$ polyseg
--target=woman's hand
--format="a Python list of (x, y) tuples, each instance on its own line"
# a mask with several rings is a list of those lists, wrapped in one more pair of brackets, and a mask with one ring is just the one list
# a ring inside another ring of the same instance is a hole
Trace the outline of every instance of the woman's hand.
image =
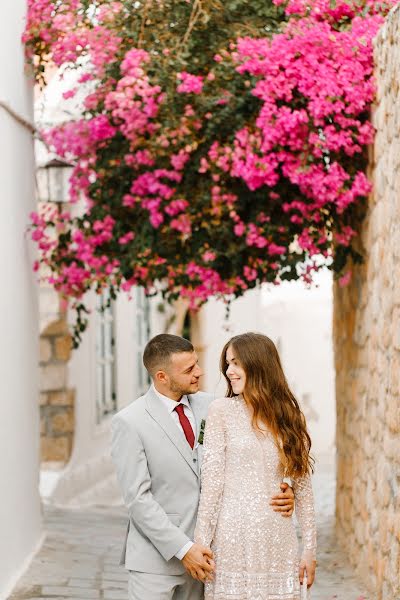
[(299, 569), (299, 576), (300, 584), (303, 584), (305, 573), (307, 578), (307, 588), (310, 588), (315, 580), (316, 562), (313, 558), (303, 557), (300, 562)]
[(213, 580), (213, 575), (215, 567), (215, 564), (213, 560), (213, 554), (210, 549), (195, 542), (183, 558), (182, 562), (187, 572), (191, 575), (193, 579), (204, 582)]

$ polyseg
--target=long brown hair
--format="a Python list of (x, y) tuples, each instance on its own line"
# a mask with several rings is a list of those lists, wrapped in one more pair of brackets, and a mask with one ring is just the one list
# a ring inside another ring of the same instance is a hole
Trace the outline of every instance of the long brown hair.
[(280, 455), (283, 473), (287, 476), (294, 477), (301, 477), (313, 471), (313, 459), (310, 455), (311, 440), (307, 431), (305, 418), (294, 395), (289, 388), (281, 363), (277, 349), (271, 339), (264, 335), (256, 333), (246, 333), (232, 337), (224, 347), (222, 352), (220, 366), (222, 372), (227, 381), (227, 397), (234, 397), (234, 393), (229, 379), (226, 374), (228, 367), (226, 359), (227, 349), (231, 347), (246, 375), (246, 381), (243, 393), (244, 400), (251, 408), (253, 413), (252, 424), (255, 429), (260, 431), (260, 422), (266, 426), (273, 436)]

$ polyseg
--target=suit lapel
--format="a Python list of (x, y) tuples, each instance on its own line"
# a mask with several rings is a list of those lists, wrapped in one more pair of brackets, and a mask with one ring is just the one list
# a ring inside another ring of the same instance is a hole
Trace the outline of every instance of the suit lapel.
[(175, 424), (160, 400), (153, 391), (151, 388), (146, 396), (147, 411), (151, 416), (160, 426), (171, 441), (189, 465), (193, 472), (198, 476), (197, 467), (193, 460), (193, 454), (187, 441), (182, 433)]
[(206, 412), (204, 407), (204, 403), (200, 400), (194, 395), (189, 395), (188, 398), (195, 418), (196, 426), (196, 443), (200, 433), (201, 423), (203, 419), (205, 419)]

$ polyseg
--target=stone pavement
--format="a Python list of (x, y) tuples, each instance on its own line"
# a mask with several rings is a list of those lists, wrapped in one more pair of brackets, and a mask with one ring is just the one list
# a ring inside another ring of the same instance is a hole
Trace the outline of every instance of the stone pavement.
[[(124, 570), (118, 566), (121, 543), (125, 532), (126, 521), (125, 510), (121, 508), (98, 507), (84, 510), (46, 507), (44, 516), (47, 535), (42, 548), (35, 558), (26, 574), (22, 577), (8, 600), (55, 600), (59, 599), (80, 600), (127, 600), (127, 576)], [(314, 487), (316, 494), (316, 508), (318, 516), (319, 543), (317, 580), (310, 595), (312, 600), (376, 600), (367, 595), (353, 578), (345, 557), (335, 545), (333, 522), (334, 478), (332, 467), (320, 467), (314, 479)]]

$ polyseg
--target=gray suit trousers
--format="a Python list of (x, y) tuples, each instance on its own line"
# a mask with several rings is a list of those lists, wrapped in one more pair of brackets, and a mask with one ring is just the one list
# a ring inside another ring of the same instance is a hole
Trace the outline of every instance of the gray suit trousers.
[(128, 600), (203, 600), (204, 596), (204, 588), (202, 583), (194, 580), (186, 573), (179, 575), (168, 575), (145, 573), (134, 571), (130, 571), (128, 589)]

